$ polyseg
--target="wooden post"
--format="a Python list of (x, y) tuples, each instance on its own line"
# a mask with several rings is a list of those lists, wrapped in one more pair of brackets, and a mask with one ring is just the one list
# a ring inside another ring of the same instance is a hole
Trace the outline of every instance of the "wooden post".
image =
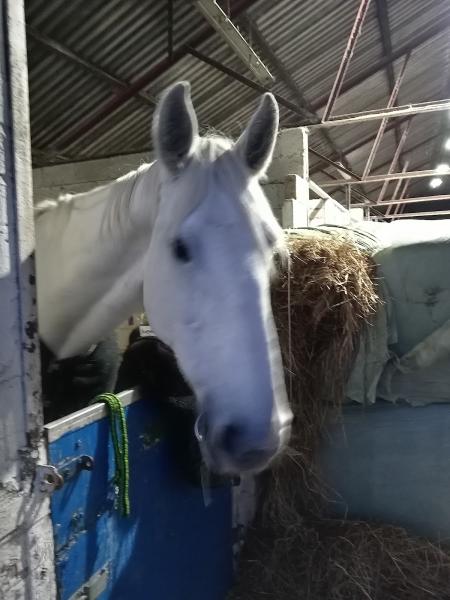
[(34, 483), (36, 465), (45, 458), (42, 436), (42, 418), (39, 373), (39, 348), (36, 315), (35, 284), (32, 255), (34, 247), (34, 230), (32, 200), (26, 45), (23, 0), (0, 0), (0, 308), (0, 599), (49, 600), (55, 599), (53, 542), (48, 499)]

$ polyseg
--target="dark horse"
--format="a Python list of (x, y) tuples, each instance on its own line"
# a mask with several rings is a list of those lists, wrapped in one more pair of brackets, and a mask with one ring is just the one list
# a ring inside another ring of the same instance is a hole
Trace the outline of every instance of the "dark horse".
[(41, 340), (40, 346), (41, 358), (41, 373), (44, 415), (44, 421), (47, 423), (66, 416), (87, 406), (90, 401), (98, 395), (105, 392), (114, 390), (116, 380), (121, 358), (115, 335), (111, 336), (97, 344), (86, 355), (78, 356), (59, 361)]
[[(46, 422), (61, 418), (85, 407), (99, 394), (113, 390), (117, 393), (130, 389), (139, 388), (143, 397), (148, 398), (155, 404), (173, 460), (173, 464), (181, 476), (196, 484), (201, 484), (202, 456), (194, 434), (195, 414), (195, 399), (191, 388), (184, 378), (180, 371), (174, 354), (170, 348), (155, 336), (141, 337), (139, 327), (131, 332), (128, 346), (122, 358), (114, 334), (98, 343), (88, 354), (58, 361), (45, 345), (41, 343), (42, 382), (44, 405), (44, 416)], [(220, 485), (225, 479), (210, 475), (209, 485)]]
[(139, 327), (131, 332), (128, 346), (122, 358), (114, 334), (97, 344), (85, 355), (61, 360), (57, 360), (51, 351), (41, 341), (41, 372), (45, 421), (48, 422), (65, 416), (83, 408), (99, 394), (112, 391), (119, 392), (137, 387), (141, 388), (144, 394), (161, 399), (183, 399), (192, 403), (193, 392), (181, 374), (172, 350), (156, 337), (141, 337)]

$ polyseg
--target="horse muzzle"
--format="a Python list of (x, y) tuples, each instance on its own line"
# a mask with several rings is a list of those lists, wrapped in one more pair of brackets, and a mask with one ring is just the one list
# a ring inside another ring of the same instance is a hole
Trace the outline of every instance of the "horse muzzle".
[(201, 413), (196, 421), (194, 431), (204, 459), (209, 469), (216, 473), (226, 475), (237, 475), (250, 472), (257, 473), (267, 468), (271, 462), (286, 446), (290, 437), (292, 416), (288, 415), (278, 427), (272, 425), (268, 434), (262, 437), (254, 434), (253, 430), (236, 423), (213, 429), (209, 427), (205, 413)]

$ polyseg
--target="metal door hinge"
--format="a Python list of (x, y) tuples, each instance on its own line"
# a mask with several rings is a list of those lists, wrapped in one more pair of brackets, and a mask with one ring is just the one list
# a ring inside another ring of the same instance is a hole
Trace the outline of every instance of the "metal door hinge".
[(40, 491), (46, 493), (50, 494), (59, 489), (70, 479), (82, 470), (92, 471), (94, 467), (94, 459), (90, 456), (86, 455), (82, 455), (77, 457), (68, 459), (67, 461), (59, 465), (59, 468), (52, 465), (37, 465), (36, 470), (36, 481), (39, 486)]
[(46, 493), (52, 493), (56, 490), (61, 488), (64, 484), (64, 480), (57, 469), (57, 468), (51, 465), (37, 465), (36, 470), (36, 481), (39, 486), (40, 491)]

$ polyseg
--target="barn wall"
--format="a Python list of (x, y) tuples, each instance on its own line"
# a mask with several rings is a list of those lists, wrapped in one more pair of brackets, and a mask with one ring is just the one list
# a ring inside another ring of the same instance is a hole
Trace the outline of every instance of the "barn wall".
[(150, 153), (139, 153), (103, 159), (65, 164), (33, 169), (33, 179), (34, 203), (44, 200), (56, 198), (62, 194), (84, 192), (98, 186), (106, 184), (136, 168), (141, 164), (152, 160)]
[(47, 462), (42, 436), (42, 421), (39, 374), (39, 361), (35, 306), (34, 264), (31, 258), (34, 246), (28, 101), (28, 90), (23, 2), (19, 0), (0, 0), (0, 291), (0, 573), (0, 598), (7, 600), (51, 600), (55, 598), (53, 541), (49, 512), (48, 497), (40, 492), (39, 484), (34, 479), (38, 463)]
[(275, 215), (284, 228), (290, 228), (308, 226), (308, 200), (309, 196), (308, 183), (309, 172), (308, 151), (308, 132), (307, 128), (280, 129), (274, 151), (272, 161), (267, 172), (267, 177), (263, 184), (263, 188)]

